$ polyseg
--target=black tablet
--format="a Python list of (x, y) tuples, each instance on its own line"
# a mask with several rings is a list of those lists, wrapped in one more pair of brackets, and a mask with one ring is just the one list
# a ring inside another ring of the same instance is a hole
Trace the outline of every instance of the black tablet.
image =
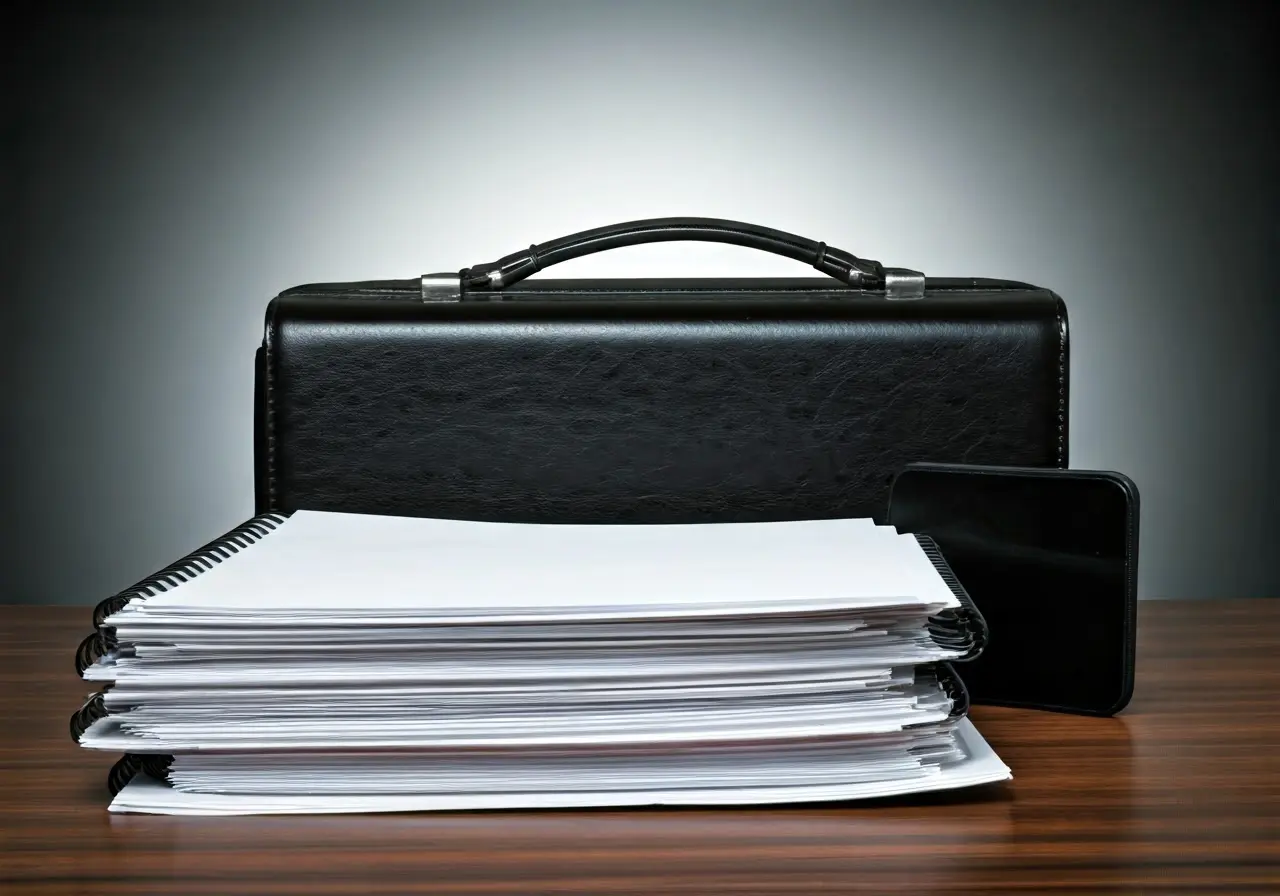
[(1036, 468), (920, 463), (906, 466), (894, 479), (887, 521), (900, 531), (931, 536), (987, 622), (991, 638), (980, 658), (956, 667), (974, 703), (1023, 707), (1093, 715), (1113, 715), (1125, 707), (1132, 696), (1134, 676), (1139, 495), (1131, 479), (1114, 472)]

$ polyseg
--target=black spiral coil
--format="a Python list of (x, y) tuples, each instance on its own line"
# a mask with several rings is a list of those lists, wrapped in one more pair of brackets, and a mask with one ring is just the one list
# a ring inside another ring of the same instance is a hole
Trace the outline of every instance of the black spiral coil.
[(987, 624), (974, 602), (952, 570), (935, 542), (928, 536), (916, 534), (915, 538), (939, 575), (960, 603), (960, 607), (943, 610), (931, 617), (928, 622), (928, 630), (932, 639), (941, 646), (954, 649), (964, 650), (965, 654), (955, 661), (970, 661), (979, 657), (988, 643), (989, 635)]
[[(918, 666), (915, 671), (916, 684), (935, 684), (939, 686), (952, 704), (947, 721), (955, 721), (967, 716), (970, 708), (970, 698), (966, 687), (955, 669), (947, 661)], [(908, 729), (929, 727), (936, 722), (918, 722), (904, 725)]]
[[(169, 590), (197, 576), (262, 539), (287, 519), (291, 511), (258, 515), (128, 588), (100, 602), (94, 607), (92, 616), (94, 632), (81, 641), (75, 652), (76, 673), (81, 676), (92, 665), (119, 646), (114, 627), (105, 624), (108, 618), (123, 609), (133, 600), (140, 600)], [(140, 772), (167, 782), (171, 756), (128, 753), (115, 763), (108, 774), (108, 788), (113, 796)], [(109, 714), (104, 696), (108, 687), (94, 694), (72, 715), (69, 726), (72, 739), (78, 742), (92, 725)]]
[(104, 690), (93, 694), (70, 718), (70, 731), (73, 741), (78, 742), (88, 728), (95, 722), (107, 716), (108, 712), (104, 698)]
[(76, 650), (76, 672), (81, 676), (87, 668), (118, 646), (113, 627), (105, 625), (106, 619), (118, 612), (134, 600), (144, 600), (150, 596), (167, 591), (212, 568), (217, 564), (257, 542), (279, 526), (291, 513), (266, 513), (256, 516), (143, 580), (97, 604), (92, 612), (95, 632), (84, 639)]
[(86, 669), (117, 646), (115, 637), (111, 630), (101, 629), (84, 638), (77, 647), (75, 655), (75, 665), (77, 674), (82, 676)]
[(114, 764), (108, 773), (107, 780), (108, 790), (113, 797), (142, 770), (143, 757), (137, 754), (126, 753)]
[(111, 796), (115, 796), (141, 772), (157, 780), (168, 783), (168, 772), (172, 762), (172, 756), (157, 754), (142, 754), (126, 753), (114, 764), (108, 773), (107, 784)]
[(95, 627), (101, 627), (106, 618), (121, 609), (133, 599), (141, 599), (167, 591), (210, 569), (215, 565), (262, 539), (292, 514), (285, 512), (258, 515), (121, 592), (102, 601), (94, 608), (93, 617)]
[(969, 694), (959, 674), (949, 663), (939, 663), (937, 667), (938, 681), (946, 694), (952, 701), (952, 708), (949, 719), (958, 719), (967, 715), (970, 707), (970, 699)]

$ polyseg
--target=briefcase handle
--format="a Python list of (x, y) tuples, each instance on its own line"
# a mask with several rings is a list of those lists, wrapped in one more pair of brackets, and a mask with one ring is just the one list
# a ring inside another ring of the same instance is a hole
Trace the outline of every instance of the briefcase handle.
[(848, 252), (789, 233), (735, 221), (710, 218), (676, 217), (632, 221), (576, 233), (519, 251), (489, 263), (469, 267), (456, 274), (433, 274), (422, 277), (424, 301), (458, 301), (464, 294), (497, 292), (562, 261), (616, 248), (667, 241), (699, 241), (731, 244), (773, 253), (807, 263), (820, 272), (854, 288), (885, 291), (887, 298), (921, 298), (924, 290), (924, 276), (918, 272), (886, 267), (877, 261), (861, 259)]

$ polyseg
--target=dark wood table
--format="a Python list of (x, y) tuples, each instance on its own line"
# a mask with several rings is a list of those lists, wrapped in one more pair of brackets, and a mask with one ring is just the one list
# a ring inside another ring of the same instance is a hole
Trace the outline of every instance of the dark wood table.
[(90, 688), (72, 671), (73, 648), (88, 631), (88, 608), (0, 607), (0, 665), (4, 722), (0, 732), (0, 891), (17, 893), (446, 892), (458, 893), (805, 894), (840, 892), (1280, 892), (1280, 601), (1146, 602), (1140, 608), (1138, 684), (1131, 708), (1113, 720), (977, 707), (973, 719), (1015, 773), (1015, 781), (981, 791), (884, 803), (706, 811), (669, 810), (215, 819), (108, 815), (104, 776), (113, 758), (80, 749), (71, 742), (66, 721)]

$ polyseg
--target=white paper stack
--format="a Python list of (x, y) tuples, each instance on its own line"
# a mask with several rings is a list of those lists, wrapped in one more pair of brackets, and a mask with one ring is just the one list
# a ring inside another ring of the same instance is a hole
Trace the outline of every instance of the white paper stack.
[(211, 815), (698, 804), (717, 805), (856, 799), (962, 787), (1006, 779), (1011, 774), (965, 717), (966, 697), (948, 662), (972, 657), (982, 639), (981, 621), (928, 543), (863, 519), (746, 524), (574, 526), (474, 522), (301, 512), (257, 519), (108, 603), (103, 632), (86, 644), (100, 656), (84, 665), (83, 677), (106, 686), (72, 720), (84, 747), (126, 753), (114, 772), (113, 811)]

